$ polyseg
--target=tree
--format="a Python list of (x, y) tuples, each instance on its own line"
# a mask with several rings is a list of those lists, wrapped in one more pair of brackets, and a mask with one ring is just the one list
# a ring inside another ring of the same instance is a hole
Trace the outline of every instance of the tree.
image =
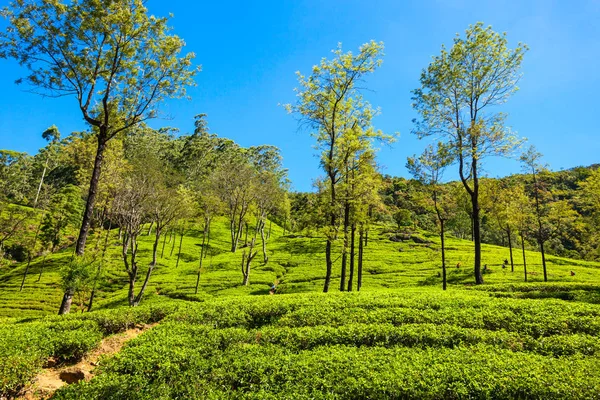
[(447, 190), (441, 184), (442, 177), (445, 169), (449, 166), (453, 159), (452, 154), (445, 145), (439, 142), (436, 147), (428, 146), (420, 157), (409, 157), (407, 163), (407, 168), (415, 178), (427, 187), (438, 222), (440, 230), (441, 248), (443, 290), (447, 290), (447, 285), (445, 249), (445, 223), (450, 218), (452, 204), (448, 198)]
[(255, 199), (256, 217), (255, 238), (257, 232), (260, 233), (261, 239), (264, 263), (268, 264), (267, 243), (267, 239), (265, 233), (265, 226), (267, 218), (271, 216), (275, 211), (282, 208), (285, 202), (286, 196), (287, 180), (286, 178), (287, 172), (282, 165), (282, 158), (280, 154), (279, 149), (273, 146), (259, 146), (249, 148), (249, 157), (256, 170), (256, 192)]
[(471, 210), (475, 248), (474, 271), (476, 284), (482, 284), (481, 265), (481, 223), (479, 198), (480, 190), (479, 177), (482, 160), (488, 156), (509, 156), (520, 142), (514, 133), (504, 126), (505, 114), (492, 112), (493, 107), (505, 103), (517, 89), (517, 83), (520, 76), (518, 72), (527, 46), (520, 44), (514, 49), (509, 50), (506, 35), (494, 32), (491, 27), (484, 28), (483, 23), (478, 23), (468, 28), (464, 39), (457, 35), (449, 52), (443, 47), (440, 55), (436, 56), (420, 77), (421, 87), (413, 91), (413, 106), (420, 115), (420, 120), (415, 120), (416, 127), (413, 132), (420, 138), (432, 135), (440, 137), (451, 149), (457, 161), (460, 179), (471, 200)]
[(135, 291), (135, 287), (138, 274), (140, 270), (138, 263), (138, 245), (137, 240), (144, 223), (149, 221), (148, 203), (150, 196), (150, 188), (143, 178), (143, 173), (137, 176), (133, 175), (126, 178), (118, 191), (114, 201), (113, 212), (116, 221), (123, 231), (122, 240), (122, 249), (121, 254), (128, 277), (129, 284), (128, 291), (128, 301), (130, 306), (137, 306), (140, 302), (152, 272), (154, 265), (150, 264), (147, 270), (145, 279), (140, 290), (136, 296)]
[[(49, 147), (54, 147), (60, 139), (60, 133), (58, 129), (54, 124), (42, 133), (42, 138), (46, 140), (49, 144)], [(37, 205), (39, 197), (49, 164), (52, 153), (48, 148), (45, 160), (43, 170), (38, 188), (36, 194), (34, 202), (34, 209)]]
[(13, 202), (22, 204), (27, 203), (27, 198), (30, 192), (30, 181), (32, 170), (32, 157), (25, 153), (8, 150), (0, 150), (0, 198)]
[(338, 194), (336, 189), (342, 175), (344, 154), (340, 142), (344, 136), (358, 126), (370, 126), (370, 122), (375, 112), (362, 98), (359, 84), (364, 76), (375, 71), (382, 63), (383, 43), (372, 41), (361, 46), (357, 55), (351, 52), (343, 53), (341, 45), (333, 51), (334, 57), (330, 60), (324, 59), (312, 68), (312, 74), (307, 77), (297, 72), (298, 79), (301, 89), (296, 89), (298, 99), (295, 105), (286, 104), (287, 112), (299, 115), (300, 123), (311, 129), (321, 151), (321, 164), (327, 176), (329, 187), (328, 191), (330, 197), (328, 215), (329, 224), (326, 234), (326, 274), (323, 292), (328, 292), (330, 284), (332, 271), (332, 244), (337, 239), (338, 221)]
[(490, 201), (490, 213), (493, 217), (497, 226), (506, 236), (509, 249), (510, 262), (511, 266), (511, 272), (514, 272), (514, 264), (512, 240), (516, 223), (515, 218), (520, 206), (517, 201), (519, 194), (518, 185), (511, 181), (489, 180), (487, 184), (488, 197)]
[(592, 257), (595, 258), (600, 256), (600, 235), (598, 234), (600, 231), (600, 169), (596, 169), (585, 181), (580, 184), (580, 200), (584, 210), (588, 213), (587, 217), (590, 233), (588, 236), (588, 245), (591, 249)]
[(546, 167), (540, 163), (542, 154), (538, 152), (533, 144), (521, 155), (520, 159), (523, 165), (523, 169), (531, 173), (532, 183), (532, 189), (534, 201), (534, 208), (537, 225), (536, 236), (541, 254), (543, 268), (544, 280), (547, 283), (547, 270), (544, 245), (549, 236), (548, 228), (544, 223), (544, 219), (547, 215), (547, 210), (542, 203), (542, 192), (541, 183), (539, 177), (540, 172), (546, 171)]
[(50, 97), (73, 96), (85, 121), (94, 128), (97, 144), (94, 166), (76, 249), (78, 255), (83, 255), (94, 208), (102, 164), (104, 151), (108, 142), (121, 132), (158, 115), (156, 107), (164, 98), (185, 96), (185, 87), (193, 83), (193, 77), (199, 69), (192, 67), (193, 52), (179, 58), (185, 41), (169, 32), (168, 19), (149, 16), (142, 0), (77, 0), (66, 3), (58, 1), (30, 0), (13, 2), (1, 12), (10, 24), (5, 32), (0, 33), (0, 58), (13, 58), (30, 71), (25, 80), (35, 93)]
[(231, 252), (236, 252), (243, 229), (245, 219), (251, 205), (255, 199), (256, 195), (256, 171), (250, 161), (245, 151), (239, 148), (232, 148), (209, 177), (212, 189), (215, 192), (226, 207), (230, 225)]
[(69, 185), (51, 197), (47, 212), (45, 214), (41, 227), (40, 240), (47, 246), (51, 246), (51, 252), (55, 252), (56, 248), (62, 243), (66, 228), (70, 225), (75, 225), (80, 218), (83, 210), (83, 206), (79, 190), (76, 186)]

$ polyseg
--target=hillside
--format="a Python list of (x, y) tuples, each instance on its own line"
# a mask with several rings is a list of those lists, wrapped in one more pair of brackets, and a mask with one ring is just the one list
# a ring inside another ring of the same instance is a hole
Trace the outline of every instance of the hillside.
[[(449, 291), (441, 291), (439, 242), (437, 236), (426, 232), (398, 235), (392, 227), (378, 226), (371, 232), (365, 254), (363, 285), (360, 293), (338, 293), (339, 280), (332, 282), (333, 293), (321, 294), (324, 271), (324, 239), (284, 233), (273, 223), (268, 248), (271, 260), (264, 266), (259, 252), (252, 267), (249, 286), (243, 286), (240, 267), (243, 248), (233, 255), (229, 250), (227, 221), (221, 218), (213, 224), (209, 253), (203, 264), (198, 295), (194, 295), (201, 239), (200, 227), (190, 224), (182, 241), (180, 263), (176, 268), (179, 236), (168, 241), (140, 308), (126, 307), (127, 282), (118, 244), (117, 230), (111, 232), (102, 281), (93, 312), (60, 317), (55, 315), (61, 296), (59, 267), (70, 260), (71, 248), (47, 257), (41, 279), (37, 282), (43, 258), (35, 259), (23, 291), (19, 291), (24, 263), (13, 266), (0, 275), (0, 299), (4, 321), (0, 328), (0, 384), (4, 395), (22, 393), (49, 395), (36, 385), (38, 371), (51, 369), (47, 360), (57, 360), (59, 367), (71, 365), (95, 350), (105, 338), (135, 327), (147, 331), (134, 339), (115, 355), (102, 360), (91, 381), (60, 389), (54, 398), (366, 398), (406, 397), (411, 398), (502, 398), (513, 397), (558, 398), (590, 398), (600, 392), (600, 376), (595, 366), (599, 360), (600, 264), (548, 256), (549, 283), (542, 282), (539, 253), (527, 250), (528, 284), (523, 283), (521, 254), (515, 249), (515, 271), (501, 267), (509, 249), (485, 244), (483, 260), (488, 266), (484, 286), (472, 286), (472, 242), (448, 238)], [(152, 239), (144, 234), (140, 242), (140, 264), (149, 262)], [(267, 295), (272, 282), (279, 282), (277, 296)], [(100, 242), (100, 233), (90, 243)], [(85, 300), (76, 298), (74, 307)]]
[[(238, 295), (265, 295), (274, 282), (279, 281), (278, 293), (322, 292), (324, 273), (324, 239), (318, 236), (310, 237), (294, 234), (283, 235), (283, 229), (273, 223), (271, 230), (271, 237), (268, 243), (269, 263), (264, 265), (260, 250), (252, 265), (250, 286), (243, 286), (240, 265), (244, 247), (234, 253), (230, 253), (228, 222), (222, 218), (213, 223), (209, 248), (202, 268), (198, 296), (194, 292), (197, 277), (202, 233), (199, 226), (189, 223), (182, 241), (180, 262), (176, 268), (180, 237), (167, 235), (163, 253), (161, 244), (159, 264), (154, 271), (147, 292), (146, 300), (150, 301), (155, 297), (187, 298)], [(437, 235), (424, 232), (413, 235), (419, 243), (410, 238), (400, 242), (391, 240), (400, 237), (392, 227), (377, 226), (371, 233), (364, 257), (363, 291), (424, 286), (441, 286), (441, 278), (437, 275), (441, 270), (439, 239)], [(72, 252), (71, 247), (47, 257), (33, 260), (23, 291), (19, 291), (26, 262), (5, 269), (0, 276), (0, 316), (34, 317), (55, 313), (62, 294), (60, 286), (60, 267), (69, 262)], [(127, 280), (118, 239), (118, 230), (114, 229), (111, 234), (103, 268), (103, 273), (96, 299), (98, 308), (125, 305)], [(548, 256), (549, 282), (600, 284), (599, 263)], [(484, 244), (483, 263), (488, 265), (488, 271), (485, 275), (486, 284), (520, 283), (524, 281), (521, 250), (514, 248), (515, 272), (501, 266), (509, 256), (508, 248)], [(471, 286), (473, 279), (470, 265), (473, 261), (472, 242), (448, 237), (446, 245), (449, 284), (460, 287)], [(529, 283), (542, 282), (540, 253), (526, 250), (528, 277)], [(140, 239), (140, 264), (146, 265), (150, 260), (153, 237), (143, 234)], [(339, 271), (335, 268), (332, 288), (339, 288)], [(104, 237), (99, 232), (91, 243), (99, 247)], [(334, 252), (339, 267), (340, 243)]]

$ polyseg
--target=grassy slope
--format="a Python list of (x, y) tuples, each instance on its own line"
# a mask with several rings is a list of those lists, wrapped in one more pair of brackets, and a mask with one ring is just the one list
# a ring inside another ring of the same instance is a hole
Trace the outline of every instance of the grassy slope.
[[(260, 246), (251, 271), (251, 286), (241, 286), (242, 277), (240, 269), (243, 247), (234, 254), (229, 251), (228, 225), (225, 219), (218, 219), (212, 226), (210, 249), (204, 262), (199, 291), (204, 295), (218, 296), (251, 294), (258, 295), (267, 294), (269, 285), (279, 279), (281, 293), (318, 292), (322, 290), (324, 271), (324, 238), (292, 235), (282, 236), (282, 228), (274, 225), (268, 247), (270, 262), (264, 266)], [(420, 236), (432, 244), (418, 244), (410, 240), (398, 243), (390, 240), (394, 232), (383, 227), (376, 227), (371, 233), (364, 259), (363, 291), (412, 286), (441, 286), (439, 240), (436, 235), (424, 233)], [(0, 317), (32, 317), (55, 312), (62, 296), (59, 271), (61, 266), (69, 262), (72, 249), (66, 249), (56, 254), (35, 259), (32, 263), (24, 290), (18, 292), (25, 264), (15, 264), (0, 271)], [(179, 236), (166, 243), (163, 257), (156, 268), (147, 291), (147, 298), (150, 302), (157, 295), (184, 297), (193, 295), (199, 263), (201, 232), (198, 226), (189, 223), (183, 242), (179, 267), (175, 268), (179, 244)], [(126, 279), (117, 237), (117, 230), (112, 231), (104, 268), (104, 276), (97, 299), (97, 305), (101, 308), (125, 304)], [(599, 263), (547, 256), (549, 280), (555, 282), (591, 284), (600, 283)], [(485, 276), (485, 284), (500, 284), (519, 283), (523, 281), (522, 255), (519, 248), (514, 250), (515, 273), (501, 267), (503, 260), (509, 257), (509, 249), (497, 246), (483, 245), (483, 262), (490, 270)], [(451, 285), (469, 286), (472, 282), (473, 246), (471, 242), (449, 238), (447, 242), (448, 278)], [(539, 253), (527, 250), (528, 282), (541, 282), (543, 277)], [(153, 236), (143, 234), (140, 239), (139, 264), (145, 266), (150, 261)], [(340, 257), (336, 257), (331, 290), (337, 290), (339, 286)], [(88, 253), (102, 245), (103, 238), (99, 234), (88, 241)], [(44, 263), (44, 273), (38, 282), (39, 273)], [(340, 255), (340, 243), (334, 253)]]
[[(55, 313), (60, 300), (59, 269), (72, 257), (69, 249), (47, 257), (42, 279), (37, 281), (42, 258), (35, 259), (23, 293), (18, 291), (25, 264), (12, 265), (0, 272), (0, 317), (7, 317), (0, 326), (0, 351), (8, 360), (0, 363), (0, 383), (14, 392), (32, 379), (47, 357), (68, 357), (90, 350), (101, 337), (133, 325), (166, 319), (158, 327), (132, 341), (115, 359), (103, 363), (103, 373), (89, 384), (72, 386), (58, 393), (59, 398), (130, 398), (285, 398), (321, 397), (336, 398), (386, 398), (395, 393), (409, 398), (486, 397), (590, 398), (600, 393), (600, 372), (593, 367), (599, 363), (600, 305), (600, 289), (600, 264), (548, 256), (549, 284), (543, 284), (539, 253), (527, 251), (530, 284), (524, 286), (521, 253), (515, 250), (515, 273), (500, 266), (509, 255), (507, 248), (483, 245), (483, 261), (489, 268), (483, 287), (472, 286), (472, 242), (447, 239), (450, 290), (441, 292), (439, 238), (422, 232), (419, 236), (432, 243), (392, 242), (395, 232), (384, 227), (373, 228), (365, 255), (363, 293), (323, 295), (324, 241), (320, 237), (282, 236), (282, 229), (274, 224), (269, 244), (270, 262), (263, 266), (260, 248), (251, 272), (251, 286), (243, 287), (240, 265), (243, 248), (231, 254), (226, 220), (220, 219), (213, 224), (210, 252), (204, 262), (199, 296), (193, 296), (202, 236), (198, 226), (191, 225), (184, 236), (179, 267), (175, 268), (179, 239), (166, 243), (164, 256), (154, 272), (142, 308), (130, 310), (125, 306), (126, 282), (116, 230), (112, 232), (104, 269), (105, 273), (96, 305), (105, 311), (60, 318), (51, 315), (32, 323), (22, 319)], [(152, 236), (141, 236), (139, 263), (144, 266), (150, 261)], [(340, 258), (336, 259), (331, 291), (338, 292)], [(279, 279), (281, 295), (268, 297), (268, 286)], [(90, 237), (88, 253), (103, 241), (102, 235)], [(523, 299), (519, 297), (555, 297), (578, 301)]]

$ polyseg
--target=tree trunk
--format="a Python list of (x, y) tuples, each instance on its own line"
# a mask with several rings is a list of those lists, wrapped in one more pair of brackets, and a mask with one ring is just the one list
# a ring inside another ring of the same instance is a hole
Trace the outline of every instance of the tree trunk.
[(150, 236), (151, 235), (154, 222), (153, 220), (150, 224), (148, 231), (147, 236)]
[(349, 276), (347, 289), (349, 292), (353, 290), (353, 284), (355, 264), (355, 240), (356, 224), (353, 222), (351, 230), (350, 253)]
[[(36, 248), (37, 241), (42, 224), (45, 213), (43, 211), (39, 222), (36, 228), (36, 232), (35, 232), (33, 244), (31, 249), (28, 250), (28, 260), (24, 273), (20, 288), (20, 292), (21, 291), (23, 290), (26, 279), (30, 266), (32, 258), (32, 251), (35, 251), (35, 246)], [(37, 204), (37, 200), (36, 198), (36, 202)], [(35, 211), (35, 207), (34, 205), (34, 209)]]
[(357, 291), (360, 291), (362, 284), (363, 256), (364, 252), (363, 246), (364, 240), (364, 231), (362, 227), (359, 231), (359, 251), (358, 255), (357, 276)]
[(507, 231), (507, 236), (509, 248), (510, 257), (511, 267), (511, 272), (514, 272), (514, 266), (513, 255), (512, 242), (511, 233), (512, 233), (510, 228), (508, 228)]
[(88, 192), (84, 214), (76, 246), (76, 253), (78, 256), (82, 256), (85, 250), (85, 246), (91, 222), (100, 179), (102, 163), (106, 146), (106, 127), (100, 127), (100, 132), (97, 138), (97, 148), (96, 155)]
[(164, 258), (164, 252), (166, 241), (168, 235), (166, 234), (165, 233), (163, 240), (162, 248), (161, 253), (161, 258)]
[(480, 219), (480, 213), (478, 200), (478, 196), (476, 194), (472, 196), (473, 212), (473, 233), (475, 249), (474, 271), (476, 284), (483, 284), (483, 278), (481, 272), (481, 242)]
[(267, 240), (269, 240), (271, 235), (272, 221), (273, 220), (269, 220), (269, 228), (267, 236)]
[(182, 243), (185, 230), (185, 226), (182, 226), (182, 230), (181, 231), (179, 247), (178, 252), (176, 264), (176, 268), (178, 267), (180, 259), (181, 251), (182, 247)]
[(95, 298), (97, 283), (101, 273), (101, 269), (103, 265), (106, 251), (107, 251), (109, 237), (112, 224), (110, 221), (108, 228), (106, 232), (104, 244), (100, 262), (98, 266), (97, 271), (92, 290), (90, 296), (90, 300), (89, 300), (87, 312), (89, 312), (92, 310), (93, 304)]
[(175, 245), (176, 237), (175, 229), (173, 229), (172, 232), (172, 246), (171, 248), (169, 257), (172, 257), (173, 255)]
[(260, 225), (260, 234), (262, 243), (263, 259), (265, 266), (268, 262), (269, 258), (267, 253), (266, 242), (265, 234), (264, 229), (265, 226), (264, 219)]
[(442, 270), (443, 290), (447, 290), (447, 275), (445, 257), (445, 232), (444, 219), (441, 218), (439, 219), (440, 223), (440, 234), (441, 242)]
[(33, 207), (35, 209), (37, 205), (39, 198), (44, 179), (45, 179), (45, 174), (46, 174), (49, 161), (49, 154), (46, 158), (46, 159), (43, 171), (38, 188), (36, 194)]
[(207, 232), (206, 246), (206, 250), (204, 253), (204, 254), (205, 259), (208, 255), (208, 251), (210, 248), (211, 229), (211, 222), (212, 218), (210, 217), (208, 217), (207, 222), (207, 227), (208, 225)]
[(523, 256), (524, 274), (524, 280), (526, 283), (528, 279), (527, 274), (527, 270), (526, 257), (525, 248), (524, 237), (522, 233), (521, 236), (522, 250)]
[(64, 293), (60, 308), (58, 314), (61, 315), (67, 314), (70, 312), (72, 301), (74, 295), (74, 291), (72, 288), (68, 288)]
[(326, 293), (328, 292), (330, 286), (332, 270), (332, 264), (331, 253), (332, 241), (328, 236), (326, 243), (326, 273), (324, 287), (323, 292)]
[(287, 216), (284, 217), (283, 230), (283, 235), (281, 236), (285, 236), (286, 232)]
[(140, 290), (140, 291), (136, 297), (133, 305), (137, 306), (139, 305), (144, 294), (148, 283), (150, 279), (151, 275), (153, 271), (154, 265), (150, 265), (147, 271), (147, 273), (144, 281)]
[(205, 250), (205, 246), (207, 235), (207, 231), (208, 231), (207, 227), (208, 223), (207, 224), (207, 219), (205, 219), (205, 224), (203, 232), (203, 238), (201, 248), (197, 278), (195, 289), (195, 294), (199, 293), (198, 292), (199, 284), (200, 280), (203, 261)]
[(344, 237), (343, 242), (341, 269), (340, 286), (340, 291), (344, 291), (346, 287), (346, 276), (347, 260), (349, 241), (349, 226), (350, 208), (350, 204), (346, 199), (344, 206), (344, 218), (343, 233)]
[(548, 282), (547, 273), (546, 263), (544, 246), (544, 241), (540, 239), (539, 243), (541, 254), (543, 268), (544, 282)]
[(45, 252), (40, 268), (40, 271), (37, 282), (40, 282), (42, 275), (45, 264), (46, 259), (47, 255)]
[[(92, 172), (86, 204), (81, 226), (76, 246), (76, 255), (82, 256), (85, 250), (85, 246), (91, 223), (97, 193), (98, 189), (104, 152), (106, 145), (106, 128), (101, 126), (97, 141), (97, 148), (93, 171)], [(59, 315), (63, 315), (70, 312), (71, 304), (73, 297), (74, 290), (68, 287), (63, 297), (63, 300), (59, 310)]]

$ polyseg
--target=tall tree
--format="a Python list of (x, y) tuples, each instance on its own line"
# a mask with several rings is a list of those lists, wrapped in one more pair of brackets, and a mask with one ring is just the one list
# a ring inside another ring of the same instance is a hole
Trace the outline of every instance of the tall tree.
[[(53, 147), (60, 139), (60, 133), (58, 129), (54, 124), (42, 133), (42, 137), (49, 143), (49, 147)], [(33, 205), (35, 209), (37, 205), (39, 197), (49, 164), (52, 153), (49, 148), (45, 158), (44, 166), (38, 187)]]
[(13, 2), (1, 11), (10, 24), (0, 35), (0, 58), (13, 58), (30, 71), (25, 79), (34, 92), (50, 97), (73, 96), (85, 121), (94, 128), (97, 141), (96, 155), (76, 250), (77, 255), (83, 255), (94, 208), (104, 152), (107, 142), (123, 131), (158, 115), (157, 106), (164, 98), (185, 96), (185, 87), (193, 83), (193, 77), (198, 70), (192, 67), (193, 52), (179, 57), (185, 41), (169, 32), (168, 19), (148, 15), (144, 0), (111, 0), (100, 2), (93, 0), (58, 1), (31, 0)]
[(442, 47), (441, 54), (436, 56), (420, 77), (421, 87), (413, 91), (413, 106), (420, 115), (420, 120), (415, 120), (416, 126), (414, 133), (420, 138), (431, 135), (439, 136), (452, 149), (457, 161), (460, 179), (470, 198), (472, 207), (473, 233), (475, 245), (474, 269), (475, 281), (479, 285), (483, 282), (481, 271), (481, 224), (479, 199), (480, 189), (479, 179), (482, 160), (488, 156), (509, 156), (520, 142), (515, 134), (505, 127), (505, 114), (493, 112), (494, 106), (505, 103), (517, 89), (520, 66), (527, 46), (520, 44), (514, 49), (509, 49), (506, 35), (494, 32), (491, 27), (484, 27), (482, 23), (478, 23), (466, 29), (465, 38), (456, 37), (452, 47), (449, 51)]
[(441, 244), (442, 278), (443, 290), (447, 290), (446, 256), (445, 251), (445, 224), (450, 216), (452, 204), (448, 199), (447, 190), (441, 185), (444, 171), (450, 164), (453, 160), (453, 155), (448, 147), (439, 142), (436, 147), (428, 146), (420, 157), (409, 157), (407, 163), (407, 168), (415, 178), (426, 186), (439, 224)]
[(327, 176), (330, 196), (328, 215), (329, 224), (326, 234), (326, 274), (323, 292), (327, 292), (330, 286), (333, 262), (332, 255), (332, 244), (337, 239), (338, 223), (338, 198), (337, 187), (343, 173), (342, 154), (340, 144), (341, 138), (354, 128), (360, 120), (369, 121), (368, 126), (375, 111), (362, 99), (360, 83), (366, 75), (375, 71), (382, 63), (383, 43), (372, 41), (361, 46), (357, 55), (351, 52), (343, 53), (341, 46), (333, 51), (334, 57), (330, 60), (324, 59), (313, 67), (311, 75), (307, 77), (297, 72), (300, 89), (296, 90), (298, 98), (296, 104), (286, 104), (287, 111), (299, 115), (300, 123), (310, 128), (321, 152), (321, 164)]
[(546, 167), (541, 162), (542, 153), (537, 152), (536, 148), (532, 145), (521, 155), (520, 159), (523, 165), (523, 169), (527, 171), (531, 174), (532, 184), (532, 189), (534, 201), (534, 208), (537, 227), (535, 236), (537, 240), (541, 255), (543, 269), (544, 281), (547, 282), (547, 270), (544, 245), (549, 235), (548, 228), (544, 222), (548, 210), (544, 206), (542, 196), (542, 183), (539, 176), (541, 172), (545, 171)]

